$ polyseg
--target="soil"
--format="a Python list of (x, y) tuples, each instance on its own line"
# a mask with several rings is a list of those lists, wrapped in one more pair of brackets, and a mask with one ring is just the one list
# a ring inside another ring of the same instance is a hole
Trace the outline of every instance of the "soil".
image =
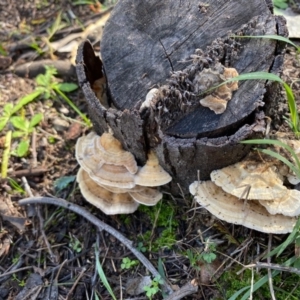
[[(137, 294), (136, 289), (137, 282), (152, 274), (139, 262), (128, 269), (122, 267), (123, 259), (137, 260), (135, 256), (113, 236), (104, 231), (99, 232), (89, 221), (78, 214), (53, 205), (43, 205), (20, 207), (17, 201), (30, 195), (63, 198), (84, 208), (131, 240), (134, 246), (140, 249), (156, 268), (164, 271), (169, 284), (175, 290), (194, 280), (201, 285), (198, 291), (183, 299), (227, 299), (230, 282), (223, 276), (259, 259), (267, 252), (269, 236), (246, 228), (222, 222), (197, 206), (191, 197), (175, 198), (171, 195), (165, 195), (162, 203), (153, 208), (142, 208), (130, 216), (107, 216), (85, 201), (81, 195), (75, 179), (78, 167), (74, 154), (74, 148), (77, 138), (91, 130), (83, 122), (76, 112), (61, 98), (44, 99), (40, 97), (21, 110), (20, 114), (28, 118), (37, 113), (43, 113), (43, 119), (30, 138), (30, 153), (24, 157), (10, 156), (8, 164), (8, 178), (0, 180), (0, 300), (7, 299), (74, 299), (113, 299), (99, 278), (96, 263), (97, 251), (105, 274), (117, 299), (148, 299), (144, 293)], [(34, 42), (42, 48), (47, 46), (45, 40), (60, 11), (66, 26), (55, 33), (51, 41), (58, 41), (69, 35), (79, 32), (93, 20), (102, 19), (105, 8), (94, 5), (74, 5), (75, 1), (18, 1), (0, 0), (0, 91), (0, 112), (6, 103), (13, 103), (32, 92), (36, 86), (35, 80), (26, 76), (20, 77), (13, 70), (25, 63), (36, 61), (43, 65), (45, 59), (68, 60), (73, 57), (71, 52), (44, 51), (41, 55), (28, 45)], [(293, 48), (287, 47), (282, 79), (292, 86), (297, 102), (300, 107), (300, 63)], [(187, 256), (188, 250), (194, 253), (200, 253), (207, 250), (207, 239), (216, 244), (217, 259), (211, 264)], [(67, 94), (74, 104), (85, 113), (86, 108), (82, 92), (77, 90)], [(283, 117), (288, 115), (288, 107), (284, 103), (279, 118), (283, 122), (272, 128), (272, 132), (290, 132), (288, 127), (283, 121)], [(62, 82), (76, 82), (76, 73), (59, 71), (58, 80)], [(6, 132), (13, 128), (9, 124), (0, 134), (0, 156), (3, 162)], [(273, 247), (284, 241), (286, 236), (274, 235)], [(12, 138), (11, 151), (16, 150), (21, 139)], [(99, 36), (91, 34), (89, 38), (97, 45)], [(14, 187), (11, 178), (19, 185), (25, 193)], [(288, 249), (286, 258), (293, 254), (293, 249)], [(160, 291), (153, 299), (163, 299)], [(266, 299), (260, 294), (257, 299)], [(170, 228), (168, 236), (165, 229)], [(232, 294), (238, 290), (233, 287)]]

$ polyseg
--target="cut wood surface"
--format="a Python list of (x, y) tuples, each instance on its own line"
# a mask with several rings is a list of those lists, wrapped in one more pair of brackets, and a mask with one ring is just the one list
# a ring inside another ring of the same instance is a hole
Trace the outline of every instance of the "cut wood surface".
[[(266, 90), (271, 90), (275, 86), (262, 80), (240, 82), (238, 90), (234, 92), (225, 112), (218, 115), (199, 104), (200, 97), (194, 93), (194, 87), (184, 83), (189, 96), (185, 98), (177, 83), (172, 80), (179, 71), (187, 72), (189, 80), (197, 72), (209, 66), (199, 64), (192, 72), (190, 56), (194, 54), (196, 49), (200, 49), (212, 61), (219, 62), (226, 67), (233, 67), (240, 73), (263, 71), (279, 72), (282, 64), (282, 45), (273, 40), (261, 39), (232, 38), (231, 35), (253, 35), (276, 34), (287, 35), (283, 21), (272, 15), (269, 2), (260, 0), (248, 1), (208, 1), (204, 3), (197, 1), (141, 1), (125, 0), (118, 2), (105, 28), (101, 45), (101, 52), (110, 98), (111, 108), (106, 108), (99, 102), (91, 88), (95, 80), (103, 76), (101, 62), (94, 54), (92, 48), (88, 42), (79, 47), (77, 62), (77, 70), (79, 81), (85, 94), (95, 129), (100, 134), (111, 128), (115, 135), (122, 143), (125, 149), (133, 153), (141, 166), (145, 161), (149, 148), (155, 149), (161, 164), (174, 178), (169, 190), (178, 192), (177, 182), (186, 193), (189, 182), (196, 180), (198, 169), (202, 179), (208, 179), (211, 171), (239, 161), (249, 150), (248, 146), (237, 144), (240, 140), (251, 137), (260, 125), (263, 131), (263, 115), (260, 111), (265, 102), (271, 105), (270, 99), (265, 99)], [(179, 100), (174, 96), (159, 105), (164, 108), (164, 113), (158, 112), (156, 107), (152, 112), (144, 114), (139, 112), (139, 108), (150, 88), (159, 86), (168, 84), (174, 90), (178, 89), (181, 95), (183, 105), (178, 105)]]

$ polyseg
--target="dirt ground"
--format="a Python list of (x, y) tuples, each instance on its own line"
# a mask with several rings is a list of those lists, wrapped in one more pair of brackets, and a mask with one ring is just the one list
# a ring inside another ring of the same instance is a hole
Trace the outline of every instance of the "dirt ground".
[[(131, 240), (134, 247), (138, 248), (167, 279), (170, 286), (176, 290), (193, 280), (201, 285), (197, 291), (183, 299), (226, 299), (240, 289), (250, 284), (251, 272), (242, 268), (262, 258), (268, 249), (269, 236), (240, 226), (235, 226), (219, 221), (203, 209), (197, 209), (191, 197), (175, 198), (166, 194), (162, 203), (153, 208), (142, 208), (130, 216), (107, 216), (85, 201), (78, 188), (75, 178), (78, 167), (74, 153), (75, 139), (91, 130), (65, 101), (60, 97), (53, 95), (47, 99), (40, 97), (21, 110), (19, 114), (29, 119), (38, 113), (43, 113), (43, 119), (29, 136), (30, 146), (29, 155), (22, 157), (11, 155), (8, 162), (8, 178), (0, 180), (0, 299), (112, 299), (99, 276), (96, 261), (100, 261), (107, 279), (117, 299), (150, 299), (142, 292), (136, 291), (142, 279), (149, 284), (150, 273), (122, 243), (105, 231), (100, 232), (85, 218), (78, 214), (53, 205), (42, 205), (23, 207), (18, 206), (17, 201), (30, 196), (61, 197), (84, 208)], [(88, 36), (97, 50), (104, 23), (113, 4), (107, 3), (106, 7), (94, 5), (74, 5), (75, 1), (38, 0), (34, 1), (20, 1), (0, 0), (0, 110), (2, 115), (4, 105), (8, 103), (16, 104), (19, 99), (33, 92), (37, 84), (34, 78), (39, 74), (48, 60), (56, 61), (58, 82), (77, 82), (75, 71), (71, 64), (79, 42)], [(300, 63), (293, 48), (288, 47), (283, 70), (283, 79), (292, 86), (298, 105), (300, 105)], [(283, 273), (278, 280), (278, 286), (290, 294), (289, 299), (298, 299), (297, 288), (298, 278), (292, 284)], [(80, 110), (85, 112), (85, 102), (81, 89), (66, 94)], [(9, 124), (0, 133), (0, 156), (3, 164), (6, 134), (13, 127)], [(200, 260), (196, 253), (214, 252), (217, 258), (211, 263)], [(269, 299), (267, 287), (255, 294), (256, 299)], [(272, 239), (273, 247), (284, 241), (285, 236), (275, 234)], [(20, 138), (12, 138), (11, 151), (17, 152)], [(294, 250), (292, 246), (284, 252), (286, 259), (293, 255)], [(267, 272), (262, 271), (254, 276), (257, 280)], [(158, 292), (152, 299), (162, 299), (162, 293)], [(286, 131), (286, 125), (271, 129)], [(133, 264), (127, 268), (124, 264), (124, 258)], [(96, 29), (86, 30), (93, 23), (97, 23)], [(213, 242), (216, 248), (208, 250), (209, 242)], [(63, 39), (78, 34), (67, 42)], [(34, 67), (25, 63), (38, 62)], [(281, 113), (287, 114), (287, 105)], [(77, 43), (71, 44), (74, 39)]]

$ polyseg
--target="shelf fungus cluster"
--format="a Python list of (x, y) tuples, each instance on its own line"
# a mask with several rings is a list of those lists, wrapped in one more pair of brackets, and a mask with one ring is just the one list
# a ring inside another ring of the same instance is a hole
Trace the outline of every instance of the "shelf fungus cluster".
[(94, 131), (86, 136), (79, 138), (76, 145), (76, 157), (81, 167), (78, 172), (77, 179), (81, 192), (85, 199), (108, 215), (119, 214), (125, 214), (134, 212), (140, 204), (151, 206), (156, 204), (163, 196), (156, 187), (166, 184), (171, 181), (171, 177), (159, 164), (159, 162), (154, 152), (150, 151), (146, 164), (142, 167), (138, 167), (134, 157), (130, 152), (124, 150), (120, 142), (109, 133), (105, 133), (99, 137)]
[[(232, 68), (226, 68), (219, 64), (214, 68), (204, 69), (195, 76), (193, 83), (195, 87), (195, 92), (200, 93), (214, 86), (218, 85), (227, 80), (235, 77), (239, 75), (236, 69)], [(226, 110), (228, 101), (230, 101), (232, 97), (232, 92), (238, 89), (238, 81), (234, 81), (222, 85), (217, 88), (210, 94), (200, 100), (200, 104), (205, 107), (207, 107), (212, 110), (217, 114), (222, 114)]]
[(247, 158), (240, 162), (222, 169), (211, 172), (211, 181), (195, 182), (190, 185), (189, 190), (195, 197), (198, 203), (220, 219), (235, 224), (237, 224), (266, 233), (284, 233), (291, 232), (296, 222), (296, 217), (300, 215), (300, 191), (293, 189), (288, 189), (284, 184), (284, 180), (287, 179), (288, 173), (282, 164), (274, 161), (270, 162), (258, 162), (251, 153)]

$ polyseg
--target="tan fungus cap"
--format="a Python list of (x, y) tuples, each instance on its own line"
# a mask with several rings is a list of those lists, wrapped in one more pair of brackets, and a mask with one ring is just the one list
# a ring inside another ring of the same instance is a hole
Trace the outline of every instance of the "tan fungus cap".
[[(224, 71), (223, 76), (224, 76), (226, 80), (236, 77), (239, 75), (236, 69), (234, 68), (224, 68)], [(234, 91), (238, 89), (238, 81), (232, 81), (234, 82), (226, 83), (227, 87), (229, 87), (231, 91)]]
[(227, 105), (227, 101), (213, 95), (209, 95), (204, 98), (200, 100), (200, 104), (205, 107), (207, 107), (211, 110), (213, 111), (217, 114), (223, 114), (226, 109)]
[(300, 191), (299, 191), (295, 189), (291, 189), (286, 191), (285, 195), (281, 198), (273, 200), (259, 200), (260, 204), (265, 207), (270, 214), (283, 214), (283, 215), (292, 217), (300, 215)]
[(283, 197), (287, 192), (287, 188), (284, 186), (279, 174), (275, 170), (275, 166), (266, 166), (262, 164), (245, 160), (243, 161), (219, 170), (212, 171), (211, 175), (211, 179), (214, 183), (222, 188), (226, 192), (239, 198), (251, 200), (274, 200)]
[(101, 210), (108, 215), (133, 213), (138, 208), (139, 204), (135, 201), (132, 198), (128, 193), (113, 193), (100, 186), (90, 178), (87, 172), (80, 168), (77, 174), (77, 180), (82, 194), (86, 200)]
[(152, 187), (156, 186), (160, 186), (169, 183), (172, 179), (172, 178), (159, 164), (158, 158), (157, 158), (156, 154), (152, 151), (150, 151), (148, 155), (148, 159), (146, 163), (143, 167), (139, 169), (138, 173), (135, 176), (135, 183), (142, 186)]
[(162, 193), (161, 193), (155, 188), (142, 187), (144, 188), (139, 190), (135, 192), (131, 191), (129, 193), (132, 197), (133, 199), (139, 203), (149, 206), (153, 206), (157, 204), (158, 201), (162, 199)]
[(99, 185), (103, 185), (125, 189), (130, 189), (134, 187), (135, 187), (134, 177), (135, 176), (128, 172), (128, 170), (123, 166), (118, 166), (106, 164), (104, 164), (100, 169), (96, 168), (88, 170), (88, 171), (84, 168), (92, 179)]
[(123, 150), (121, 143), (109, 133), (103, 133), (99, 139), (95, 139), (95, 148), (97, 149), (97, 153), (106, 164), (110, 164), (120, 166), (124, 166), (131, 174), (135, 174), (138, 169), (137, 164), (134, 157), (130, 152)]
[(228, 194), (211, 181), (201, 182), (196, 181), (189, 186), (191, 195), (194, 195), (197, 202), (211, 213), (220, 219), (230, 223), (242, 225), (249, 228), (263, 232), (268, 233), (284, 234), (292, 231), (297, 219), (281, 215), (272, 215), (256, 201), (242, 201), (236, 197)]

